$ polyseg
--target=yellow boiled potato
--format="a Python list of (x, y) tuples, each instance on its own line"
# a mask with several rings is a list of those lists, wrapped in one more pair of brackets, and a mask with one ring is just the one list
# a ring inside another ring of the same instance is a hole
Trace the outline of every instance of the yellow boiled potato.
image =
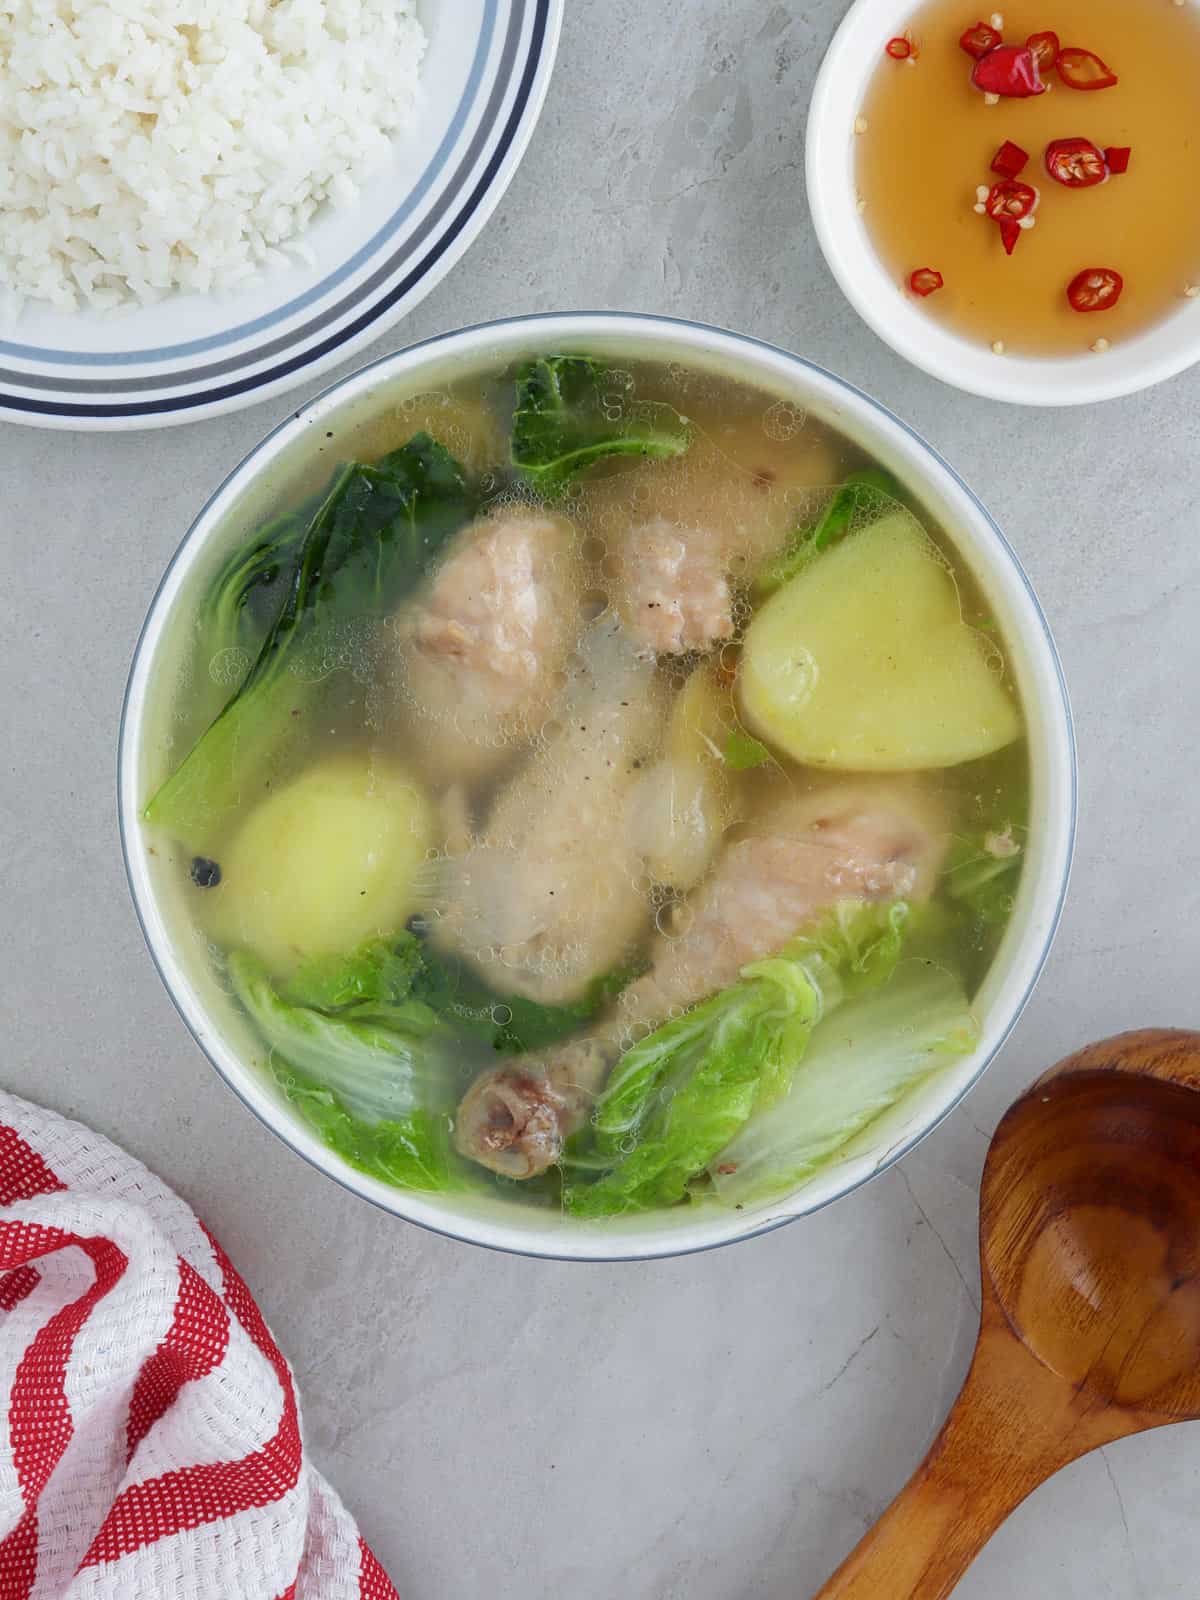
[(681, 760), (709, 758), (720, 762), (728, 734), (736, 725), (729, 688), (720, 684), (711, 665), (706, 663), (691, 672), (680, 689), (672, 705), (664, 746), (672, 759)]
[(857, 771), (890, 771), (947, 767), (982, 757), (1012, 742), (1021, 733), (1018, 709), (988, 659), (991, 646), (962, 619), (958, 590), (941, 557), (911, 515), (898, 511), (861, 530), (816, 559), (762, 607), (746, 634), (739, 677), (740, 704), (745, 722), (761, 738), (800, 763)]
[(359, 753), (323, 760), (263, 800), (239, 826), (221, 856), (222, 883), (206, 897), (210, 933), (223, 945), (253, 949), (276, 975), (287, 976), (304, 957), (346, 953), (364, 940), (396, 932), (416, 906), (412, 885), (434, 835), (431, 806), (422, 788), (399, 766)]
[(730, 817), (728, 785), (722, 753), (729, 732), (735, 724), (729, 689), (719, 685), (710, 663), (695, 668), (678, 692), (672, 705), (660, 759), (644, 771), (634, 793), (631, 816), (634, 841), (652, 878), (683, 891), (698, 883), (710, 866)]

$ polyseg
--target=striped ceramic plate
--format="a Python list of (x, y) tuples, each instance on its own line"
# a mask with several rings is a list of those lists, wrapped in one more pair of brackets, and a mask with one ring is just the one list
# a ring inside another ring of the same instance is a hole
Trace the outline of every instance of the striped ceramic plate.
[(427, 105), (419, 127), (353, 208), (324, 216), (305, 236), (316, 265), (283, 269), (254, 289), (225, 298), (186, 296), (125, 315), (59, 314), (28, 309), (0, 338), (0, 418), (46, 426), (70, 428), (138, 428), (171, 424), (251, 404), (307, 379), (376, 337), (420, 300), (451, 267), (485, 223), (510, 180), (536, 123), (552, 68), (564, 0), (442, 0), (420, 8), (431, 40), (422, 73)]

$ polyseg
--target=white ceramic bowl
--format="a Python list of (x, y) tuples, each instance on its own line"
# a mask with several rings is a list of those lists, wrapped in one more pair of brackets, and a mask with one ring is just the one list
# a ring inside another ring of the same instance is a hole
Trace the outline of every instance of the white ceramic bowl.
[(226, 296), (178, 295), (152, 307), (117, 315), (82, 312), (71, 315), (28, 307), (13, 327), (0, 330), (0, 418), (41, 426), (76, 429), (148, 428), (182, 422), (255, 403), (309, 378), (372, 340), (414, 307), (448, 271), (486, 223), (517, 168), (541, 110), (557, 47), (564, 0), (440, 0), (418, 8), (430, 41), (421, 74), (424, 103), (418, 123), (400, 142), (390, 163), (347, 209), (327, 208), (302, 238), (315, 262), (270, 272), (257, 286)]
[[(746, 337), (691, 323), (624, 314), (572, 314), (493, 323), (447, 335), (385, 358), (337, 384), (266, 438), (224, 482), (193, 523), (160, 585), (138, 643), (127, 690), (120, 737), (119, 798), (121, 833), (132, 894), (153, 958), (185, 1022), (228, 1086), (297, 1152), (351, 1190), (405, 1219), (458, 1238), (540, 1257), (633, 1259), (688, 1252), (748, 1237), (829, 1204), (896, 1160), (956, 1105), (1000, 1047), (1031, 993), (1059, 920), (1068, 878), (1075, 828), (1075, 751), (1067, 694), (1052, 637), (1031, 586), (1000, 530), (960, 478), (913, 431), (867, 396), (800, 358)], [(923, 1087), (873, 1126), (846, 1156), (785, 1202), (743, 1211), (690, 1208), (596, 1224), (579, 1223), (501, 1196), (431, 1197), (390, 1188), (343, 1165), (298, 1119), (269, 1080), (247, 1063), (259, 1048), (247, 1021), (212, 974), (183, 902), (184, 887), (150, 850), (138, 818), (150, 782), (161, 774), (169, 708), (149, 690), (180, 669), (199, 595), (227, 549), (271, 510), (277, 485), (324, 446), (323, 466), (347, 452), (355, 429), (413, 389), (434, 386), (485, 362), (562, 349), (677, 362), (750, 381), (841, 430), (893, 472), (952, 534), (959, 554), (986, 594), (1006, 640), (1027, 719), (1032, 773), (1031, 842), (1012, 919), (976, 1004), (982, 1029), (978, 1050)]]
[(1010, 355), (999, 356), (937, 324), (883, 267), (857, 206), (853, 125), (888, 38), (903, 32), (914, 12), (913, 0), (854, 0), (831, 43), (814, 88), (807, 125), (806, 178), (809, 203), (817, 236), (831, 270), (852, 305), (879, 337), (916, 366), (947, 383), (979, 396), (1026, 405), (1061, 406), (1091, 403), (1130, 394), (1174, 376), (1200, 360), (1200, 300), (1186, 301), (1175, 314), (1136, 338), (1121, 341), (1101, 357), (1088, 353), (1066, 358), (1043, 359)]

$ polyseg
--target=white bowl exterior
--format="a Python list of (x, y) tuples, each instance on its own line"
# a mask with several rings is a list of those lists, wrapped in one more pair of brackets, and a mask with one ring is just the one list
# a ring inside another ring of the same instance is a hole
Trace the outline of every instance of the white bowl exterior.
[(1130, 394), (1170, 378), (1200, 360), (1200, 300), (1182, 300), (1178, 312), (1137, 337), (1119, 341), (1104, 353), (1045, 359), (994, 353), (938, 324), (890, 274), (875, 251), (867, 220), (858, 212), (855, 174), (856, 142), (853, 127), (888, 38), (903, 31), (915, 9), (913, 0), (855, 0), (835, 35), (819, 73), (809, 109), (806, 151), (806, 187), (816, 233), (830, 270), (855, 309), (880, 338), (917, 367), (951, 385), (986, 398), (1037, 406), (1065, 406), (1091, 403)]
[(509, 184), (535, 127), (550, 79), (561, 26), (563, 0), (458, 0), (418, 7), (430, 41), (421, 72), (422, 104), (411, 132), (400, 137), (389, 165), (365, 185), (353, 206), (325, 209), (300, 241), (315, 261), (271, 271), (256, 285), (224, 296), (174, 295), (157, 305), (115, 314), (58, 313), (30, 304), (14, 326), (0, 328), (0, 418), (43, 427), (103, 429), (173, 425), (252, 404), (305, 381), (372, 341), (428, 294), (476, 238)]
[[(136, 650), (122, 721), (119, 762), (119, 817), (131, 888), (152, 956), (175, 1003), (204, 1051), (237, 1095), (293, 1148), (340, 1183), (398, 1216), (451, 1236), (519, 1253), (582, 1259), (632, 1259), (684, 1253), (748, 1237), (837, 1200), (893, 1161), (941, 1120), (973, 1084), (1016, 1022), (1045, 960), (1062, 909), (1075, 835), (1075, 751), (1066, 688), (1049, 629), (1028, 580), (999, 530), (965, 485), (916, 434), (867, 396), (795, 356), (745, 337), (694, 324), (618, 313), (530, 317), (463, 330), (388, 357), (341, 382), (275, 431), (241, 464), (201, 511), (162, 581)], [(139, 818), (145, 766), (156, 733), (147, 726), (149, 688), (159, 672), (175, 670), (168, 645), (172, 615), (205, 561), (209, 539), (234, 514), (257, 518), (272, 463), (351, 416), (381, 384), (434, 386), (460, 370), (556, 346), (684, 362), (744, 379), (796, 402), (861, 445), (911, 488), (952, 535), (959, 558), (970, 567), (997, 616), (1026, 715), (1032, 776), (1030, 844), (1012, 922), (977, 1000), (982, 1035), (976, 1052), (926, 1083), (867, 1131), (843, 1157), (795, 1195), (771, 1206), (728, 1212), (706, 1206), (585, 1225), (504, 1197), (426, 1196), (392, 1188), (347, 1167), (318, 1140), (248, 1059), (260, 1048), (249, 1025), (203, 961), (179, 959), (188, 924), (156, 869)]]

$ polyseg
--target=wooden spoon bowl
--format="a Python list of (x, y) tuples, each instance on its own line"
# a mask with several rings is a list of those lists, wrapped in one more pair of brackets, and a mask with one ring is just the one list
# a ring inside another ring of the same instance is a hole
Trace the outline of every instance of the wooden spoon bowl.
[(1057, 1066), (1012, 1106), (995, 1133), (982, 1177), (980, 1230), (983, 1302), (979, 1340), (966, 1382), (940, 1434), (912, 1480), (818, 1596), (818, 1600), (942, 1600), (1002, 1520), (1041, 1482), (1074, 1459), (1125, 1435), (1200, 1416), (1200, 1034), (1150, 1029), (1094, 1044)]

